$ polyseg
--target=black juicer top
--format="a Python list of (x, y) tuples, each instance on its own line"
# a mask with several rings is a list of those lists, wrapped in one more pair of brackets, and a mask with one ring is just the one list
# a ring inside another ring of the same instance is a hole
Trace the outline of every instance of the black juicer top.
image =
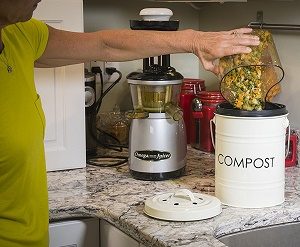
[(154, 21), (136, 20), (130, 20), (130, 28), (133, 30), (148, 30), (167, 31), (177, 31), (179, 27), (179, 22), (178, 20), (162, 21)]
[[(170, 55), (166, 54), (158, 57), (156, 65), (154, 61), (154, 57), (146, 58), (143, 59), (143, 72), (135, 72), (131, 73), (126, 77), (129, 79), (135, 80), (158, 81), (182, 80), (183, 76), (179, 73), (172, 67), (170, 65)], [(130, 20), (130, 28), (133, 30), (145, 30), (168, 31), (177, 31), (179, 27), (179, 20), (159, 21), (137, 20)]]
[(133, 80), (144, 81), (172, 81), (183, 80), (183, 76), (179, 73), (172, 67), (166, 67), (155, 64), (150, 66), (143, 70), (143, 72), (134, 72), (130, 73), (127, 77), (127, 79)]

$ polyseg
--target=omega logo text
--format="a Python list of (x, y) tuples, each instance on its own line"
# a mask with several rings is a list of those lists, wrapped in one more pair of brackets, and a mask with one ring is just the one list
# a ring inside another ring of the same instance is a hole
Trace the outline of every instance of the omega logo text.
[(169, 159), (171, 157), (171, 153), (164, 151), (148, 150), (144, 150), (142, 151), (136, 151), (134, 152), (134, 156), (139, 159), (147, 161), (158, 161), (166, 159)]

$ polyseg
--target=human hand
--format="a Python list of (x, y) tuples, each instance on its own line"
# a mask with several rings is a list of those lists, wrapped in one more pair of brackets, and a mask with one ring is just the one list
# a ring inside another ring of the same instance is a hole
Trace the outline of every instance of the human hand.
[(216, 63), (219, 58), (226, 56), (243, 53), (250, 53), (252, 49), (248, 46), (255, 46), (259, 45), (259, 37), (251, 35), (252, 29), (250, 28), (238, 28), (240, 29), (229, 30), (231, 31), (209, 32), (200, 32), (202, 31), (195, 32), (193, 41), (192, 46), (192, 52), (199, 57), (205, 69), (219, 75), (219, 69)]

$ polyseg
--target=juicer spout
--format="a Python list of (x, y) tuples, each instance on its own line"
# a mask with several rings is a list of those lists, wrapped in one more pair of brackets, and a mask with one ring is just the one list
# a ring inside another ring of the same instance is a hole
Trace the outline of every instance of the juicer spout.
[(170, 116), (173, 120), (178, 121), (182, 119), (183, 117), (183, 113), (182, 109), (178, 106), (173, 104), (174, 103), (168, 102), (170, 103), (165, 104), (165, 113)]
[(149, 112), (145, 111), (135, 110), (134, 111), (130, 111), (126, 113), (126, 117), (130, 119), (141, 119), (148, 118), (149, 116)]

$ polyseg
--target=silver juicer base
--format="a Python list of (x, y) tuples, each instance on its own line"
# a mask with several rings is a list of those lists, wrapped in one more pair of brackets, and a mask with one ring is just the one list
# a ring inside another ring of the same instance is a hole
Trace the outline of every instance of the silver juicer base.
[(130, 169), (130, 172), (133, 177), (140, 180), (156, 181), (160, 181), (165, 180), (177, 178), (182, 176), (185, 172), (185, 167), (175, 171), (169, 172), (156, 173), (152, 173), (138, 172)]
[(160, 113), (151, 113), (148, 118), (142, 119), (133, 119), (131, 123), (129, 139), (129, 158), (128, 162), (130, 171), (133, 177), (142, 180), (165, 180), (179, 177), (184, 174), (186, 163), (186, 156), (187, 150), (185, 126), (183, 120), (175, 121), (164, 114)]

